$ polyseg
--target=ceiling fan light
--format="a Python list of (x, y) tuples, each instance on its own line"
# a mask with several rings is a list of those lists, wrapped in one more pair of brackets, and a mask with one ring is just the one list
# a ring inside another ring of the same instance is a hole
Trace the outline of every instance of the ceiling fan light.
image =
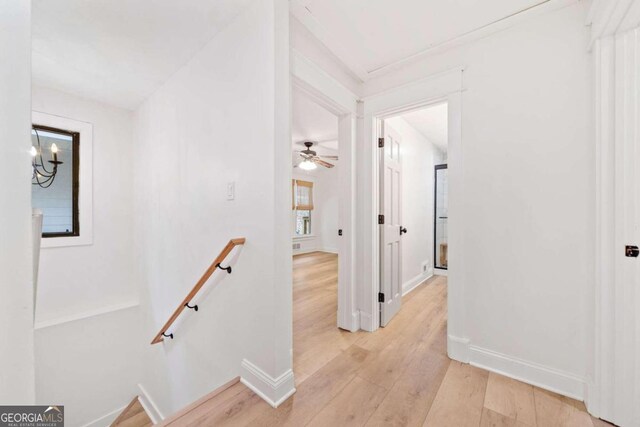
[(299, 167), (304, 170), (313, 170), (317, 168), (317, 165), (313, 162), (309, 160), (305, 160), (299, 164)]

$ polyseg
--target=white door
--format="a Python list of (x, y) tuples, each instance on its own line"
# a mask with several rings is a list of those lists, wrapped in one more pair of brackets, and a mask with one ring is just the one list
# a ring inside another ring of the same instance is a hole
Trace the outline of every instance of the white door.
[(381, 246), (380, 254), (381, 258), (380, 285), (380, 325), (385, 327), (401, 307), (402, 288), (401, 265), (402, 248), (401, 239), (402, 230), (401, 219), (401, 200), (402, 178), (400, 156), (401, 139), (396, 131), (382, 121), (382, 133), (384, 137), (384, 145), (380, 150), (380, 179), (381, 203), (380, 210), (382, 217), (379, 218)]

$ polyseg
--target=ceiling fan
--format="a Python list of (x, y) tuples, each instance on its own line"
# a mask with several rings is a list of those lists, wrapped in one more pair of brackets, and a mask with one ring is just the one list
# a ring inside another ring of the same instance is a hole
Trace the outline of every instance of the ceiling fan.
[(322, 155), (318, 156), (316, 152), (310, 148), (315, 144), (313, 142), (307, 141), (303, 143), (307, 149), (298, 151), (300, 156), (303, 160), (299, 164), (293, 167), (299, 167), (304, 170), (312, 170), (317, 168), (317, 164), (327, 168), (333, 168), (334, 165), (321, 159), (324, 158), (334, 160), (338, 160), (338, 156), (332, 155)]

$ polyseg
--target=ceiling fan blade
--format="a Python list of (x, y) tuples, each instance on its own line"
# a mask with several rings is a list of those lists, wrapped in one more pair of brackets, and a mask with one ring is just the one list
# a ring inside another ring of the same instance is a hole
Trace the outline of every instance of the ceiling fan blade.
[(328, 168), (333, 168), (334, 166), (333, 164), (326, 162), (316, 157), (316, 158), (313, 159), (314, 162)]
[(339, 160), (339, 157), (336, 155), (319, 155), (318, 157), (334, 160)]

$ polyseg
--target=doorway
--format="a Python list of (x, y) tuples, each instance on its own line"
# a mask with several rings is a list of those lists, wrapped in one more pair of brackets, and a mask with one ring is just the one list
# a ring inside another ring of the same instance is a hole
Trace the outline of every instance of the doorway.
[(352, 187), (343, 183), (349, 182), (352, 172), (350, 147), (352, 147), (353, 120), (350, 114), (341, 114), (341, 109), (321, 97), (306, 85), (296, 84), (292, 90), (291, 166), (292, 170), (291, 237), (293, 257), (293, 362), (295, 375), (299, 383), (311, 375), (326, 362), (326, 358), (335, 356), (341, 350), (337, 343), (352, 340), (351, 331), (357, 330), (357, 324), (353, 324), (353, 297), (351, 275), (351, 239), (353, 230), (350, 218), (352, 206), (350, 198)]
[(388, 325), (401, 308), (403, 296), (426, 283), (434, 275), (435, 267), (446, 272), (448, 243), (446, 239), (447, 193), (446, 179), (442, 172), (447, 170), (443, 164), (446, 160), (448, 117), (446, 101), (386, 117), (380, 121), (381, 132), (379, 161), (380, 241), (380, 327)]
[[(464, 249), (462, 243), (461, 215), (463, 210), (462, 118), (462, 95), (464, 88), (464, 67), (459, 67), (392, 90), (366, 97), (363, 102), (363, 133), (362, 144), (359, 148), (361, 160), (359, 170), (362, 213), (361, 221), (362, 267), (362, 303), (360, 312), (361, 328), (367, 331), (376, 331), (380, 326), (380, 304), (378, 294), (381, 290), (381, 279), (380, 226), (377, 219), (380, 213), (379, 140), (383, 132), (382, 124), (387, 119), (438, 104), (447, 104), (447, 114), (448, 209), (447, 332), (448, 357), (464, 362), (469, 361), (469, 344), (465, 308), (465, 285), (462, 270), (454, 268), (464, 262)], [(433, 223), (429, 222), (428, 227), (433, 231)], [(434, 170), (430, 168), (428, 172), (431, 176)], [(407, 227), (407, 235), (412, 231)]]

